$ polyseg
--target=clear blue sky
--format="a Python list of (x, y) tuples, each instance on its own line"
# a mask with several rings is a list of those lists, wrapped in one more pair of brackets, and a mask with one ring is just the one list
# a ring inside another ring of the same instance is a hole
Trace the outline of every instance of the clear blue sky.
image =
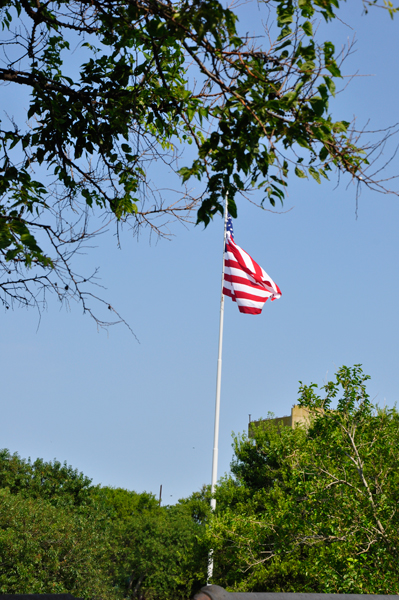
[[(39, 327), (36, 312), (16, 309), (1, 315), (2, 396), (0, 445), (25, 457), (66, 460), (98, 483), (157, 493), (162, 483), (164, 502), (171, 503), (210, 482), (211, 468), (221, 270), (222, 222), (219, 218), (208, 228), (175, 226), (173, 240), (148, 241), (146, 233), (136, 242), (126, 231), (120, 251), (111, 233), (98, 242), (100, 246), (81, 258), (82, 266), (100, 266), (101, 283), (108, 288), (104, 294), (129, 322), (141, 344), (122, 326), (98, 333), (93, 322), (74, 305), (69, 312), (50, 301)], [(226, 300), (223, 369), (219, 475), (228, 471), (232, 454), (230, 433), (246, 430), (250, 413), (254, 419), (273, 411), (277, 415), (287, 414), (297, 399), (298, 381), (324, 383), (341, 364), (361, 363), (372, 378), (368, 389), (377, 402), (392, 406), (398, 399), (398, 244), (399, 200), (393, 196), (384, 196), (364, 190), (355, 216), (355, 189), (333, 180), (320, 186), (313, 181), (292, 180), (284, 214), (265, 213), (244, 201), (239, 206), (239, 218), (235, 223), (235, 240), (260, 263), (282, 289), (282, 299), (266, 305), (261, 316), (242, 315), (231, 301)], [(359, 126), (370, 120), (370, 129), (384, 128), (398, 121), (398, 19), (392, 22), (383, 10), (372, 10), (368, 16), (361, 16), (361, 2), (352, 1), (342, 11), (344, 22), (327, 28), (338, 45), (357, 35), (357, 52), (346, 61), (345, 72), (363, 75), (354, 79), (332, 106), (334, 117), (350, 119), (357, 114)], [(245, 11), (244, 29), (251, 30), (259, 17), (256, 9)], [(390, 166), (390, 173), (399, 172), (397, 157)]]

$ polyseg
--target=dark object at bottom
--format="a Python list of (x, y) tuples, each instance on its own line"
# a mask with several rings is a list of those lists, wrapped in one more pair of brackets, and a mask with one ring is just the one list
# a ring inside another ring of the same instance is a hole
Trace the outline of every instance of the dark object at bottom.
[(83, 600), (83, 598), (76, 598), (70, 594), (0, 594), (1, 600)]
[(389, 595), (336, 594), (308, 593), (281, 593), (259, 592), (228, 592), (222, 587), (216, 585), (204, 586), (194, 598), (194, 600), (369, 600), (392, 600), (399, 597), (399, 596)]

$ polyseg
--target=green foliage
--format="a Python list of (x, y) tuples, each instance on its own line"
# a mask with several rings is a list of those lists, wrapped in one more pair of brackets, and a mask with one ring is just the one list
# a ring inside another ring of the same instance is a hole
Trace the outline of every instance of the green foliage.
[(92, 486), (91, 480), (66, 464), (62, 465), (57, 461), (47, 463), (40, 459), (31, 462), (3, 449), (0, 453), (0, 589), (1, 593), (61, 593), (68, 592), (80, 597), (93, 597), (159, 599), (191, 597), (206, 579), (207, 549), (203, 542), (205, 523), (193, 515), (202, 502), (187, 500), (174, 507), (160, 507), (153, 494), (135, 492), (117, 488)]
[(372, 405), (366, 391), (365, 383), (368, 379), (358, 365), (352, 368), (342, 367), (334, 379), (323, 387), (324, 395), (319, 397), (315, 384), (300, 386), (300, 402), (312, 415), (309, 427), (278, 427), (270, 420), (252, 431), (253, 437), (240, 436), (235, 439), (235, 458), (232, 465), (237, 491), (232, 508), (228, 506), (214, 517), (209, 535), (211, 544), (215, 547), (216, 581), (235, 590), (342, 593), (397, 594), (399, 589), (398, 566), (398, 529), (399, 474), (396, 467), (399, 457), (399, 415), (396, 409), (381, 409)]
[(153, 494), (145, 492), (139, 493), (120, 488), (101, 487), (93, 489), (93, 496), (95, 500), (107, 513), (112, 520), (124, 520), (133, 516), (146, 510), (153, 510), (158, 508), (158, 502)]
[(197, 518), (199, 506), (203, 509), (204, 500), (188, 499), (175, 506), (169, 507), (161, 507), (153, 495), (145, 492), (140, 494), (119, 488), (103, 488), (94, 490), (95, 499), (108, 516), (112, 542), (110, 548), (110, 572), (115, 588), (120, 596), (126, 598), (155, 599), (190, 598), (206, 580), (207, 550), (203, 542), (205, 523)]
[(29, 460), (21, 459), (17, 453), (11, 455), (8, 450), (4, 449), (0, 451), (0, 488), (8, 488), (12, 494), (19, 494), (25, 498), (40, 498), (49, 502), (54, 506), (79, 507), (92, 504), (92, 489), (91, 480), (64, 462), (63, 466), (59, 461), (45, 462), (41, 459), (36, 459), (33, 463)]
[(231, 467), (232, 474), (221, 479), (216, 490), (216, 512), (211, 513), (209, 485), (173, 506), (160, 506), (153, 494), (92, 485), (89, 479), (71, 467), (57, 462), (27, 461), (4, 450), (0, 452), (0, 593), (68, 592), (85, 598), (106, 597), (116, 600), (169, 600), (190, 598), (206, 581), (208, 551), (212, 547), (214, 554), (214, 582), (232, 590), (249, 591), (398, 594), (399, 498), (399, 413), (394, 409), (380, 408), (371, 402), (366, 389), (367, 377), (359, 366), (340, 368), (333, 379), (320, 389), (314, 384), (300, 384), (299, 403), (309, 414), (309, 421), (292, 429), (268, 419), (253, 427), (250, 438), (244, 434), (234, 437), (234, 456)]
[(387, 10), (391, 18), (393, 19), (395, 13), (399, 12), (399, 7), (394, 7), (393, 3), (389, 0), (383, 0), (382, 4), (379, 0), (363, 0), (363, 2), (365, 13), (367, 13), (370, 7), (373, 6), (377, 6), (386, 10)]
[(34, 461), (22, 459), (16, 454), (11, 455), (8, 450), (0, 450), (0, 593), (71, 593), (79, 597), (105, 597), (116, 598), (108, 568), (110, 538), (106, 515), (93, 500), (93, 494), (97, 489), (91, 485), (91, 480), (65, 463), (49, 462), (38, 459)]
[[(14, 299), (25, 304), (38, 304), (36, 289), (54, 292), (62, 302), (76, 296), (88, 311), (83, 290), (88, 278), (77, 277), (71, 268), (71, 259), (78, 246), (92, 236), (87, 217), (92, 213), (113, 218), (116, 223), (128, 220), (137, 228), (143, 222), (159, 230), (150, 220), (164, 213), (183, 216), (196, 206), (198, 221), (207, 225), (217, 212), (222, 212), (222, 200), (228, 192), (230, 214), (237, 216), (237, 197), (254, 189), (262, 189), (263, 203), (283, 203), (291, 169), (300, 178), (312, 178), (319, 184), (334, 168), (372, 187), (374, 182), (363, 175), (368, 160), (346, 122), (334, 122), (328, 105), (342, 76), (333, 43), (318, 39), (311, 20), (320, 15), (327, 21), (334, 20), (339, 4), (337, 0), (274, 0), (265, 7), (276, 16), (275, 42), (271, 30), (265, 38), (270, 41), (258, 49), (238, 34), (237, 15), (216, 0), (172, 3), (150, 2), (59, 0), (43, 4), (34, 0), (5, 0), (0, 14), (7, 53), (15, 59), (0, 72), (0, 80), (30, 92), (26, 120), (0, 125), (0, 268), (4, 277), (0, 284), (6, 307)], [(159, 203), (148, 181), (148, 167), (155, 159), (165, 163), (186, 182), (193, 176), (205, 184), (195, 197), (185, 188), (178, 203), (176, 197), (169, 206), (160, 195)], [(189, 144), (195, 153), (191, 164), (177, 164), (176, 156)], [(81, 64), (76, 64), (76, 47), (81, 48)], [(154, 204), (146, 207), (142, 199), (152, 196)], [(391, 15), (397, 9), (383, 0)], [(19, 33), (22, 27), (26, 40)]]
[(204, 485), (200, 491), (192, 493), (188, 498), (180, 499), (178, 504), (186, 509), (190, 513), (193, 520), (198, 524), (207, 525), (211, 512), (210, 501), (211, 503), (211, 489), (210, 485)]
[(122, 519), (115, 521), (113, 530), (115, 555), (114, 553), (112, 576), (117, 588), (124, 597), (131, 598), (168, 599), (178, 598), (185, 599), (190, 597), (206, 582), (207, 550), (201, 541), (204, 533), (204, 526), (194, 521), (189, 506), (178, 506), (146, 508)]
[(103, 524), (99, 522), (94, 512), (88, 512), (84, 514), (53, 506), (48, 502), (40, 498), (27, 498), (20, 494), (13, 494), (7, 489), (0, 489), (0, 593), (5, 594), (29, 593), (33, 594), (48, 593), (70, 593), (78, 597), (90, 598), (97, 597), (116, 597), (104, 567), (107, 551), (107, 539)]

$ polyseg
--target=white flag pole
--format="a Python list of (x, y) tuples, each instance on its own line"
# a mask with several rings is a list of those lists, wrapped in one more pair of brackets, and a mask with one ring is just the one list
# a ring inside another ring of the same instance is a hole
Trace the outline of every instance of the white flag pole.
[[(222, 362), (223, 329), (224, 317), (224, 297), (223, 293), (224, 277), (224, 261), (226, 238), (227, 214), (228, 216), (227, 201), (227, 193), (225, 198), (224, 215), (223, 251), (222, 271), (221, 292), (220, 314), (219, 335), (216, 389), (215, 416), (214, 431), (213, 457), (212, 466), (211, 491), (211, 510), (214, 511), (216, 507), (216, 500), (214, 496), (217, 479), (218, 455), (219, 426), (220, 408), (221, 384)], [(213, 550), (211, 550), (208, 559), (208, 584), (213, 574)]]

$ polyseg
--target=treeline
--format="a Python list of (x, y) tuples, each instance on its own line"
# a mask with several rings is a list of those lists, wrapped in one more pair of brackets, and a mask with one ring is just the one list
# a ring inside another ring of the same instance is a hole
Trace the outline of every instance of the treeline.
[(154, 496), (149, 494), (92, 485), (91, 480), (68, 465), (57, 462), (47, 463), (39, 459), (33, 463), (3, 449), (0, 453), (0, 593), (68, 593), (87, 598), (189, 598), (205, 581), (207, 558), (203, 543), (204, 523), (196, 517), (196, 502), (182, 502), (170, 507), (160, 507)]
[(399, 471), (399, 415), (396, 409), (380, 408), (372, 404), (366, 391), (367, 376), (356, 366), (340, 368), (333, 380), (325, 385), (320, 396), (315, 385), (300, 385), (299, 402), (313, 414), (309, 427), (279, 428), (271, 421), (234, 439), (234, 454), (230, 474), (218, 482), (216, 512), (211, 516), (209, 489), (205, 488), (172, 506), (160, 507), (154, 495), (91, 485), (91, 480), (66, 464), (25, 460), (4, 450), (0, 454), (0, 593), (22, 593), (67, 592), (87, 598), (154, 600), (191, 597), (206, 581), (207, 557), (210, 547), (214, 552), (214, 583), (239, 591), (275, 591), (399, 594)]

